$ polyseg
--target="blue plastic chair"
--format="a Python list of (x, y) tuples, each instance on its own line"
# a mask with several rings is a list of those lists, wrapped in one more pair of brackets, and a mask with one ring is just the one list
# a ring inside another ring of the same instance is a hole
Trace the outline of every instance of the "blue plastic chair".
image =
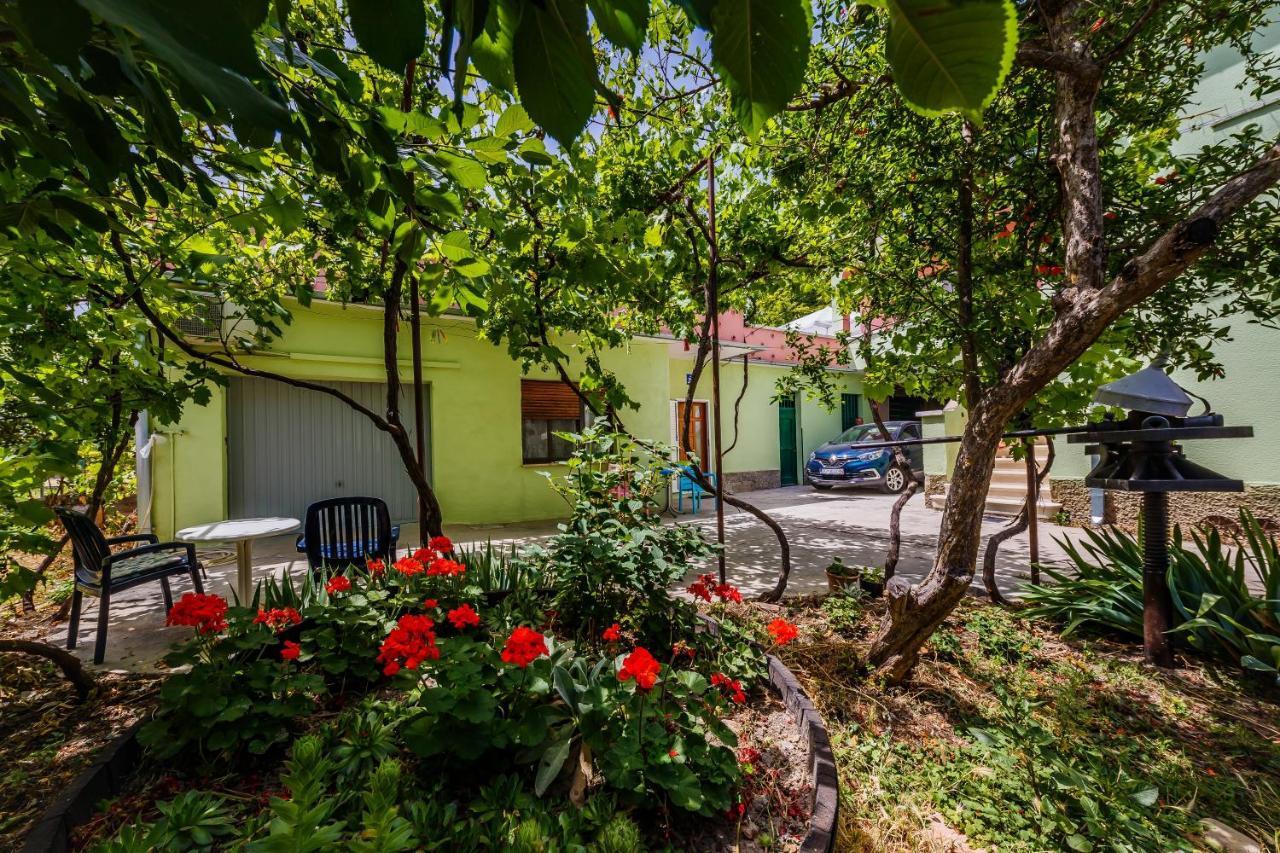
[(341, 571), (352, 565), (364, 567), (369, 557), (393, 561), (396, 557), (399, 526), (391, 524), (387, 504), (380, 499), (369, 497), (346, 497), (324, 500), (311, 504), (307, 509), (303, 534), (296, 539), (297, 550), (306, 554), (311, 570), (318, 570), (323, 566), (332, 571)]
[[(677, 486), (677, 512), (683, 512), (684, 496), (688, 495), (690, 499), (691, 513), (695, 514), (700, 511), (702, 496), (715, 494), (706, 490), (692, 477), (692, 469), (687, 466), (681, 466)], [(703, 472), (706, 479), (718, 489), (717, 474), (710, 472)]]

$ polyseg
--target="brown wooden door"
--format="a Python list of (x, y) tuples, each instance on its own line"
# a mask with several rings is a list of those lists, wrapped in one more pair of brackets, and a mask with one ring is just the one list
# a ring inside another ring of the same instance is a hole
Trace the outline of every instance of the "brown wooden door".
[[(704, 470), (710, 463), (708, 449), (707, 406), (706, 402), (693, 402), (690, 421), (688, 446), (696, 453)], [(680, 461), (686, 461), (688, 457), (684, 432), (686, 405), (685, 401), (678, 401), (676, 408), (676, 427)]]

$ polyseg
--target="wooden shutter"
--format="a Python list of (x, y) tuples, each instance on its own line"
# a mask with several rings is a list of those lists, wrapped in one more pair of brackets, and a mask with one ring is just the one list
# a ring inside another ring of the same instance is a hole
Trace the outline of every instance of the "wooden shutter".
[(522, 417), (528, 419), (563, 419), (576, 420), (582, 417), (582, 405), (574, 390), (562, 382), (524, 379), (521, 382), (521, 409)]

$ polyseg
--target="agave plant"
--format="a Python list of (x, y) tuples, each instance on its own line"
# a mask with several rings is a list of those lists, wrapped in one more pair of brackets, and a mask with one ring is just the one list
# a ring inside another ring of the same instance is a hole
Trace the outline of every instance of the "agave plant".
[(550, 585), (551, 579), (529, 563), (519, 558), (515, 543), (509, 543), (507, 547), (495, 546), (491, 540), (482, 545), (460, 548), (454, 556), (467, 567), (467, 577), (469, 584), (477, 586), (484, 592), (511, 591)]
[[(1243, 536), (1226, 545), (1215, 529), (1203, 535), (1193, 532), (1189, 547), (1177, 525), (1169, 549), (1170, 566), (1168, 579), (1175, 611), (1173, 631), (1181, 633), (1192, 647), (1208, 655), (1229, 657), (1249, 669), (1280, 674), (1280, 549), (1250, 512), (1242, 509), (1239, 516)], [(1089, 623), (1138, 637), (1143, 636), (1142, 549), (1136, 538), (1122, 531), (1111, 529), (1086, 532), (1086, 542), (1059, 541), (1072, 563), (1072, 569), (1063, 572), (1045, 566), (1044, 571), (1054, 583), (1026, 590), (1030, 616), (1065, 622), (1064, 636)], [(1255, 576), (1261, 595), (1250, 587), (1250, 575)]]

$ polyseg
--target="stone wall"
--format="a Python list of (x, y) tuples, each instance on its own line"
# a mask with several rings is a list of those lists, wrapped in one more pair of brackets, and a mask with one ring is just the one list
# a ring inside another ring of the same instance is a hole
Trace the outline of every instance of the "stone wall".
[(738, 493), (763, 489), (779, 488), (781, 484), (781, 477), (779, 468), (771, 470), (765, 470), (741, 472), (726, 472), (725, 477), (725, 485), (731, 493)]
[[(1246, 485), (1245, 493), (1213, 492), (1203, 493), (1193, 492), (1171, 493), (1169, 502), (1171, 522), (1187, 527), (1196, 524), (1207, 516), (1224, 516), (1230, 519), (1236, 519), (1240, 507), (1247, 508), (1260, 519), (1270, 518), (1280, 521), (1280, 485)], [(1090, 518), (1089, 490), (1080, 479), (1051, 480), (1052, 495), (1070, 515), (1070, 524), (1074, 526), (1088, 526)], [(1105, 493), (1105, 521), (1132, 532), (1136, 531), (1141, 505), (1141, 495), (1137, 493), (1110, 491)]]
[(1068, 514), (1067, 525), (1072, 526), (1084, 527), (1089, 525), (1091, 517), (1090, 494), (1082, 479), (1055, 479), (1050, 476), (1049, 485), (1053, 500), (1062, 504), (1062, 511)]
[(932, 474), (926, 474), (925, 483), (925, 493), (926, 497), (940, 495), (944, 492), (947, 481), (946, 475)]

